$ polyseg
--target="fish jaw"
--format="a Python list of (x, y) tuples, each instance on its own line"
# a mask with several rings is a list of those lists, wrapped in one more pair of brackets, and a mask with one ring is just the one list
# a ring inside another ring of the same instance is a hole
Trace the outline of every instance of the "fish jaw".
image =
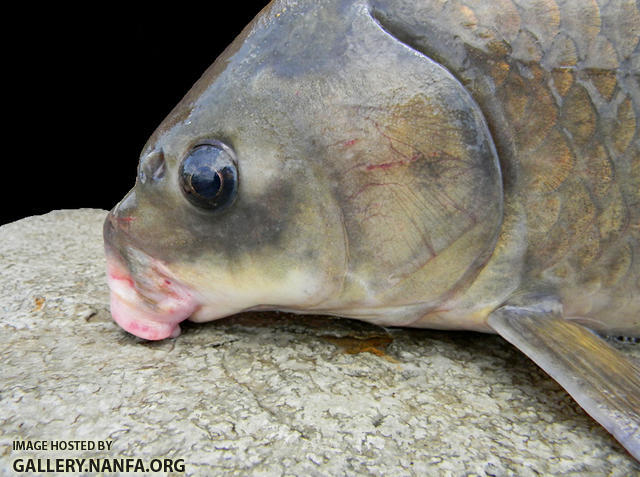
[(110, 289), (110, 303), (111, 313), (114, 321), (126, 331), (138, 337), (149, 340), (159, 340), (178, 337), (180, 333), (179, 323), (188, 318), (200, 308), (200, 304), (193, 291), (188, 287), (180, 283), (168, 275), (166, 267), (154, 260), (153, 265), (149, 270), (145, 282), (152, 284), (141, 287), (133, 278), (118, 256), (113, 252), (107, 250), (107, 278)]

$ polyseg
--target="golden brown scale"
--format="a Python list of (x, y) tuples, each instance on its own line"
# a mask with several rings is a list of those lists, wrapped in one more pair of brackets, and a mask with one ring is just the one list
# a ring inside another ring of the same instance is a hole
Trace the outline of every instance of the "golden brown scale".
[[(629, 81), (628, 72), (614, 70), (627, 61), (636, 47), (640, 26), (640, 17), (634, 3), (612, 2), (601, 10), (595, 2), (558, 3), (559, 28), (540, 60), (541, 67), (505, 54), (501, 59), (510, 65), (508, 78), (498, 89), (497, 98), (524, 97), (528, 100), (523, 112), (509, 107), (513, 102), (505, 101), (506, 122), (511, 124), (517, 161), (520, 167), (517, 193), (524, 195), (530, 234), (528, 263), (531, 280), (541, 277), (559, 286), (570, 315), (596, 314), (617, 305), (624, 309), (637, 294), (638, 260), (632, 267), (631, 255), (640, 253), (637, 237), (629, 233), (638, 223), (638, 179), (626, 173), (638, 156), (636, 113), (631, 96), (638, 93), (637, 79)], [(627, 12), (627, 34), (621, 36), (617, 28), (608, 36), (606, 26), (612, 12), (618, 13)], [(531, 11), (521, 7), (521, 30), (538, 19), (527, 15)], [(522, 86), (531, 93), (523, 96)]]
[[(394, 33), (394, 23), (405, 29), (398, 36), (451, 70), (471, 92), (486, 116), (505, 172), (506, 200), (522, 202), (526, 211), (529, 236), (524, 287), (553, 286), (562, 297), (567, 315), (608, 321), (616, 314), (624, 314), (625, 325), (640, 326), (640, 141), (638, 116), (640, 112), (640, 14), (635, 0), (589, 1), (520, 0), (495, 2), (471, 1), (421, 2), (413, 8), (408, 1), (378, 3), (378, 17), (383, 26)], [(418, 32), (419, 24), (426, 25), (427, 33), (413, 35), (407, 23)], [(464, 48), (456, 47), (462, 39)]]

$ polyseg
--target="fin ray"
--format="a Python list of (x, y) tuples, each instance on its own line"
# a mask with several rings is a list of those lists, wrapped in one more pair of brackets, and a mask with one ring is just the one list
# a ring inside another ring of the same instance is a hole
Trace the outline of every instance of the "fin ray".
[(640, 366), (630, 360), (587, 329), (563, 318), (552, 312), (512, 306), (504, 306), (491, 314), (487, 323), (499, 334), (523, 352), (560, 384), (578, 403), (581, 407), (612, 434), (636, 459), (640, 461)]

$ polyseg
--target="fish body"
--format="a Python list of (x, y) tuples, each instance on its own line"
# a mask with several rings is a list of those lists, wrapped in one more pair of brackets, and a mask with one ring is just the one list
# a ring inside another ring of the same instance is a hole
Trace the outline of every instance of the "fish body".
[[(640, 372), (578, 324), (606, 333), (640, 335), (640, 56), (640, 15), (636, 2), (621, 0), (604, 2), (500, 1), (329, 0), (314, 2), (277, 1), (271, 2), (221, 55), (152, 135), (142, 152), (135, 187), (108, 215), (104, 230), (113, 318), (126, 330), (149, 340), (177, 336), (181, 320), (208, 321), (245, 310), (273, 309), (354, 317), (384, 326), (406, 326), (498, 332), (542, 366), (638, 458)], [(606, 395), (598, 394), (602, 380), (574, 383), (571, 376), (602, 367), (605, 376), (619, 359), (626, 378), (605, 383)], [(576, 342), (559, 351), (569, 335)]]

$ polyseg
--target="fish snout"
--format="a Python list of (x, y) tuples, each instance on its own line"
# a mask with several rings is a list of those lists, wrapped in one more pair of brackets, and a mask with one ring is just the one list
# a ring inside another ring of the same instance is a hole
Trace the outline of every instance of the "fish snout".
[(103, 225), (103, 236), (105, 248), (107, 252), (107, 256), (109, 256), (109, 252), (113, 253), (116, 246), (117, 234), (117, 219), (112, 210), (108, 213)]
[(121, 250), (121, 243), (126, 240), (130, 241), (134, 238), (130, 235), (130, 230), (136, 219), (136, 194), (134, 188), (128, 192), (124, 198), (108, 213), (103, 225), (103, 237), (106, 249), (111, 249)]

